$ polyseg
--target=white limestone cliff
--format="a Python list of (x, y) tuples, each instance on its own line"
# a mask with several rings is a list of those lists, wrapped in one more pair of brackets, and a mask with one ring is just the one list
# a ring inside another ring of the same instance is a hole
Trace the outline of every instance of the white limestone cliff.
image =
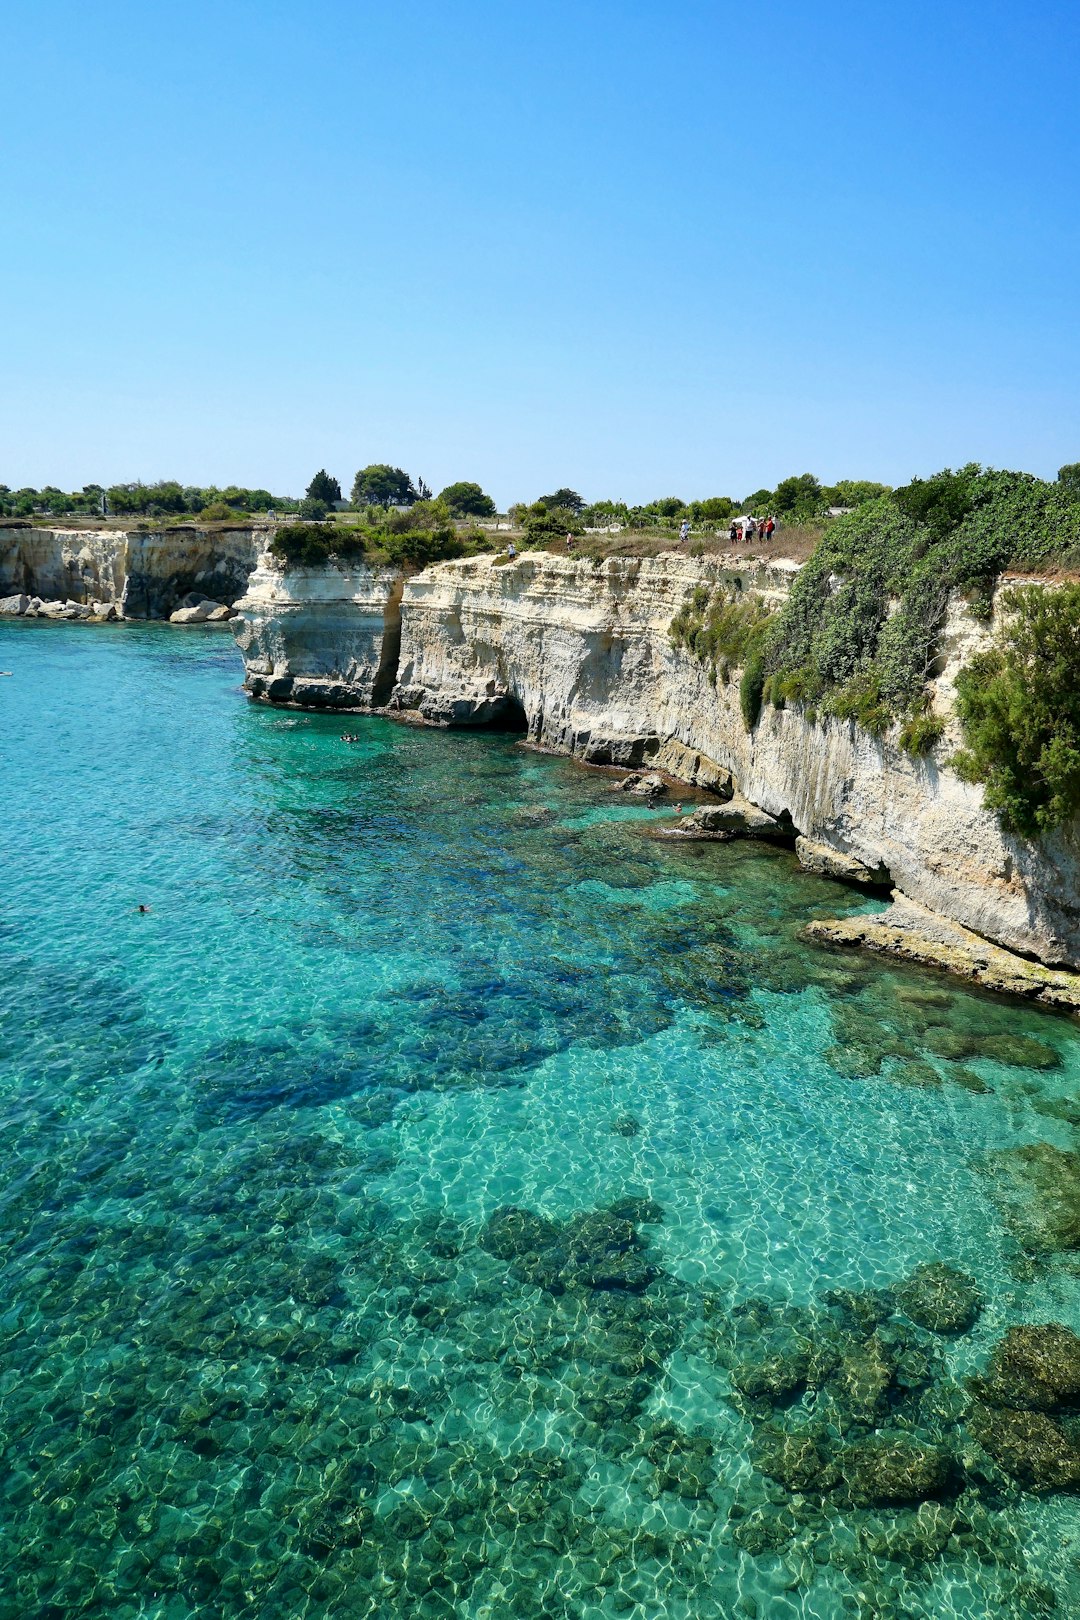
[(947, 722), (946, 736), (932, 756), (913, 760), (900, 749), (896, 732), (877, 740), (846, 720), (808, 719), (799, 708), (765, 708), (752, 734), (742, 720), (737, 682), (713, 684), (705, 668), (669, 638), (671, 619), (696, 586), (722, 583), (781, 605), (797, 565), (780, 561), (742, 564), (676, 554), (603, 561), (528, 552), (512, 563), (483, 557), (436, 564), (398, 584), (390, 571), (362, 567), (279, 571), (265, 558), (239, 608), (246, 620), (238, 632), (252, 692), (280, 700), (359, 708), (380, 706), (436, 724), (469, 725), (518, 716), (534, 744), (597, 763), (651, 766), (700, 785), (727, 788), (733, 778), (743, 796), (799, 838), (811, 869), (843, 869), (847, 861), (885, 877), (907, 898), (1006, 948), (1051, 963), (1080, 966), (1080, 836), (1075, 825), (1037, 843), (1009, 837), (982, 804), (982, 788), (965, 783), (945, 763), (960, 739), (950, 703), (959, 664), (992, 633), (956, 602), (950, 611), (932, 700)]
[(329, 563), (318, 567), (281, 566), (271, 554), (263, 554), (250, 579), (245, 595), (234, 604), (240, 615), (233, 628), (245, 665), (245, 684), (254, 697), (301, 706), (364, 709), (385, 704), (391, 696), (396, 672), (400, 637), (403, 578), (399, 570), (362, 564)]
[(228, 605), (244, 590), (266, 536), (253, 528), (203, 528), (193, 525), (165, 529), (75, 528), (12, 525), (0, 528), (0, 598), (21, 594), (51, 602), (113, 605), (122, 617), (140, 619), (168, 618), (188, 592), (197, 592)]

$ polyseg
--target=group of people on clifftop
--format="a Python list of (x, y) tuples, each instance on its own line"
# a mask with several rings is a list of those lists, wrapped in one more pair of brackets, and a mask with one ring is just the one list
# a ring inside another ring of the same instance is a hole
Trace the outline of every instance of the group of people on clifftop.
[[(776, 519), (771, 516), (756, 519), (749, 515), (732, 518), (729, 529), (729, 540), (733, 545), (741, 539), (750, 542), (756, 537), (759, 542), (763, 544), (770, 542), (777, 528)], [(689, 541), (691, 525), (687, 519), (680, 524), (678, 537), (681, 544)]]

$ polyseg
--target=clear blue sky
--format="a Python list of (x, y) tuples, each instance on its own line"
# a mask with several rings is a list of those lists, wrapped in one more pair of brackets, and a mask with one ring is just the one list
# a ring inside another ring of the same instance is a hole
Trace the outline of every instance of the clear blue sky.
[(434, 484), (475, 477), (503, 504), (567, 483), (592, 499), (740, 494), (795, 471), (896, 481), (970, 459), (1047, 474), (1080, 457), (1080, 6), (1070, 3), (789, 0), (553, 0), (530, 4), (419, 0), (185, 0), (184, 5), (10, 0), (2, 12), (0, 480), (12, 486), (165, 477), (300, 489), (322, 464), (347, 484), (359, 464), (387, 459)]

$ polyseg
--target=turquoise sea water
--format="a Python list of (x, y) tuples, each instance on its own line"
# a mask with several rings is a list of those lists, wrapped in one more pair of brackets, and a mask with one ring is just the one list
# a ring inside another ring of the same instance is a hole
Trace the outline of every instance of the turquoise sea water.
[[(868, 903), (801, 873), (790, 853), (741, 844), (670, 847), (648, 837), (665, 812), (628, 807), (602, 774), (528, 752), (512, 736), (430, 733), (371, 719), (347, 724), (248, 704), (232, 644), (217, 633), (16, 624), (0, 629), (4, 849), (0, 1005), (0, 1616), (221, 1617), (561, 1617), (687, 1620), (1078, 1614), (1077, 1498), (1028, 1494), (995, 1470), (964, 1427), (964, 1382), (1014, 1322), (1080, 1322), (1075, 1251), (1062, 1250), (1060, 1177), (1075, 1161), (1080, 1044), (1074, 1025), (919, 973), (806, 945), (803, 923)], [(951, 1477), (923, 1506), (845, 1495), (854, 1446), (899, 1433), (949, 1454)], [(914, 1326), (883, 1293), (932, 1260), (974, 1277), (984, 1303), (974, 1330), (948, 1337)], [(838, 1466), (808, 1485), (767, 1462), (782, 1433), (807, 1433)], [(786, 1371), (827, 1340), (841, 1360), (826, 1379)]]

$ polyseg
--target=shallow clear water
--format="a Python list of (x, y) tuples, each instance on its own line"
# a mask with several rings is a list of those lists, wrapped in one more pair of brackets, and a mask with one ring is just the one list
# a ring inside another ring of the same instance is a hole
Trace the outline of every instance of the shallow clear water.
[[(988, 1473), (960, 1419), (963, 1383), (1011, 1322), (1079, 1322), (1076, 1257), (1055, 1228), (1054, 1175), (1075, 1148), (1080, 1044), (1071, 1024), (916, 972), (809, 947), (803, 923), (867, 902), (800, 873), (791, 854), (741, 844), (670, 847), (647, 836), (664, 812), (631, 808), (603, 775), (525, 751), (512, 737), (424, 732), (376, 720), (347, 722), (361, 742), (341, 743), (342, 721), (257, 708), (243, 698), (232, 644), (215, 633), (12, 624), (0, 629), (4, 843), (0, 1012), (0, 1511), (0, 1616), (636, 1617), (988, 1616), (1078, 1612), (1076, 1497), (1033, 1497)], [(813, 1387), (763, 1407), (740, 1390), (740, 1367), (795, 1319), (839, 1322), (846, 1307), (820, 1303), (827, 1291), (886, 1289), (936, 1259), (973, 1275), (985, 1302), (974, 1331), (949, 1338), (908, 1329), (932, 1367), (914, 1396), (891, 1383), (871, 1415)], [(874, 1432), (908, 1432), (951, 1448), (968, 1474), (939, 1511), (792, 1492), (756, 1467), (772, 1426), (820, 1421), (838, 1450)], [(509, 1205), (543, 1218), (550, 1249), (515, 1249), (496, 1216)], [(744, 1311), (753, 1298), (774, 1311), (763, 1339)], [(1017, 1148), (1046, 1143), (1041, 1182)]]

